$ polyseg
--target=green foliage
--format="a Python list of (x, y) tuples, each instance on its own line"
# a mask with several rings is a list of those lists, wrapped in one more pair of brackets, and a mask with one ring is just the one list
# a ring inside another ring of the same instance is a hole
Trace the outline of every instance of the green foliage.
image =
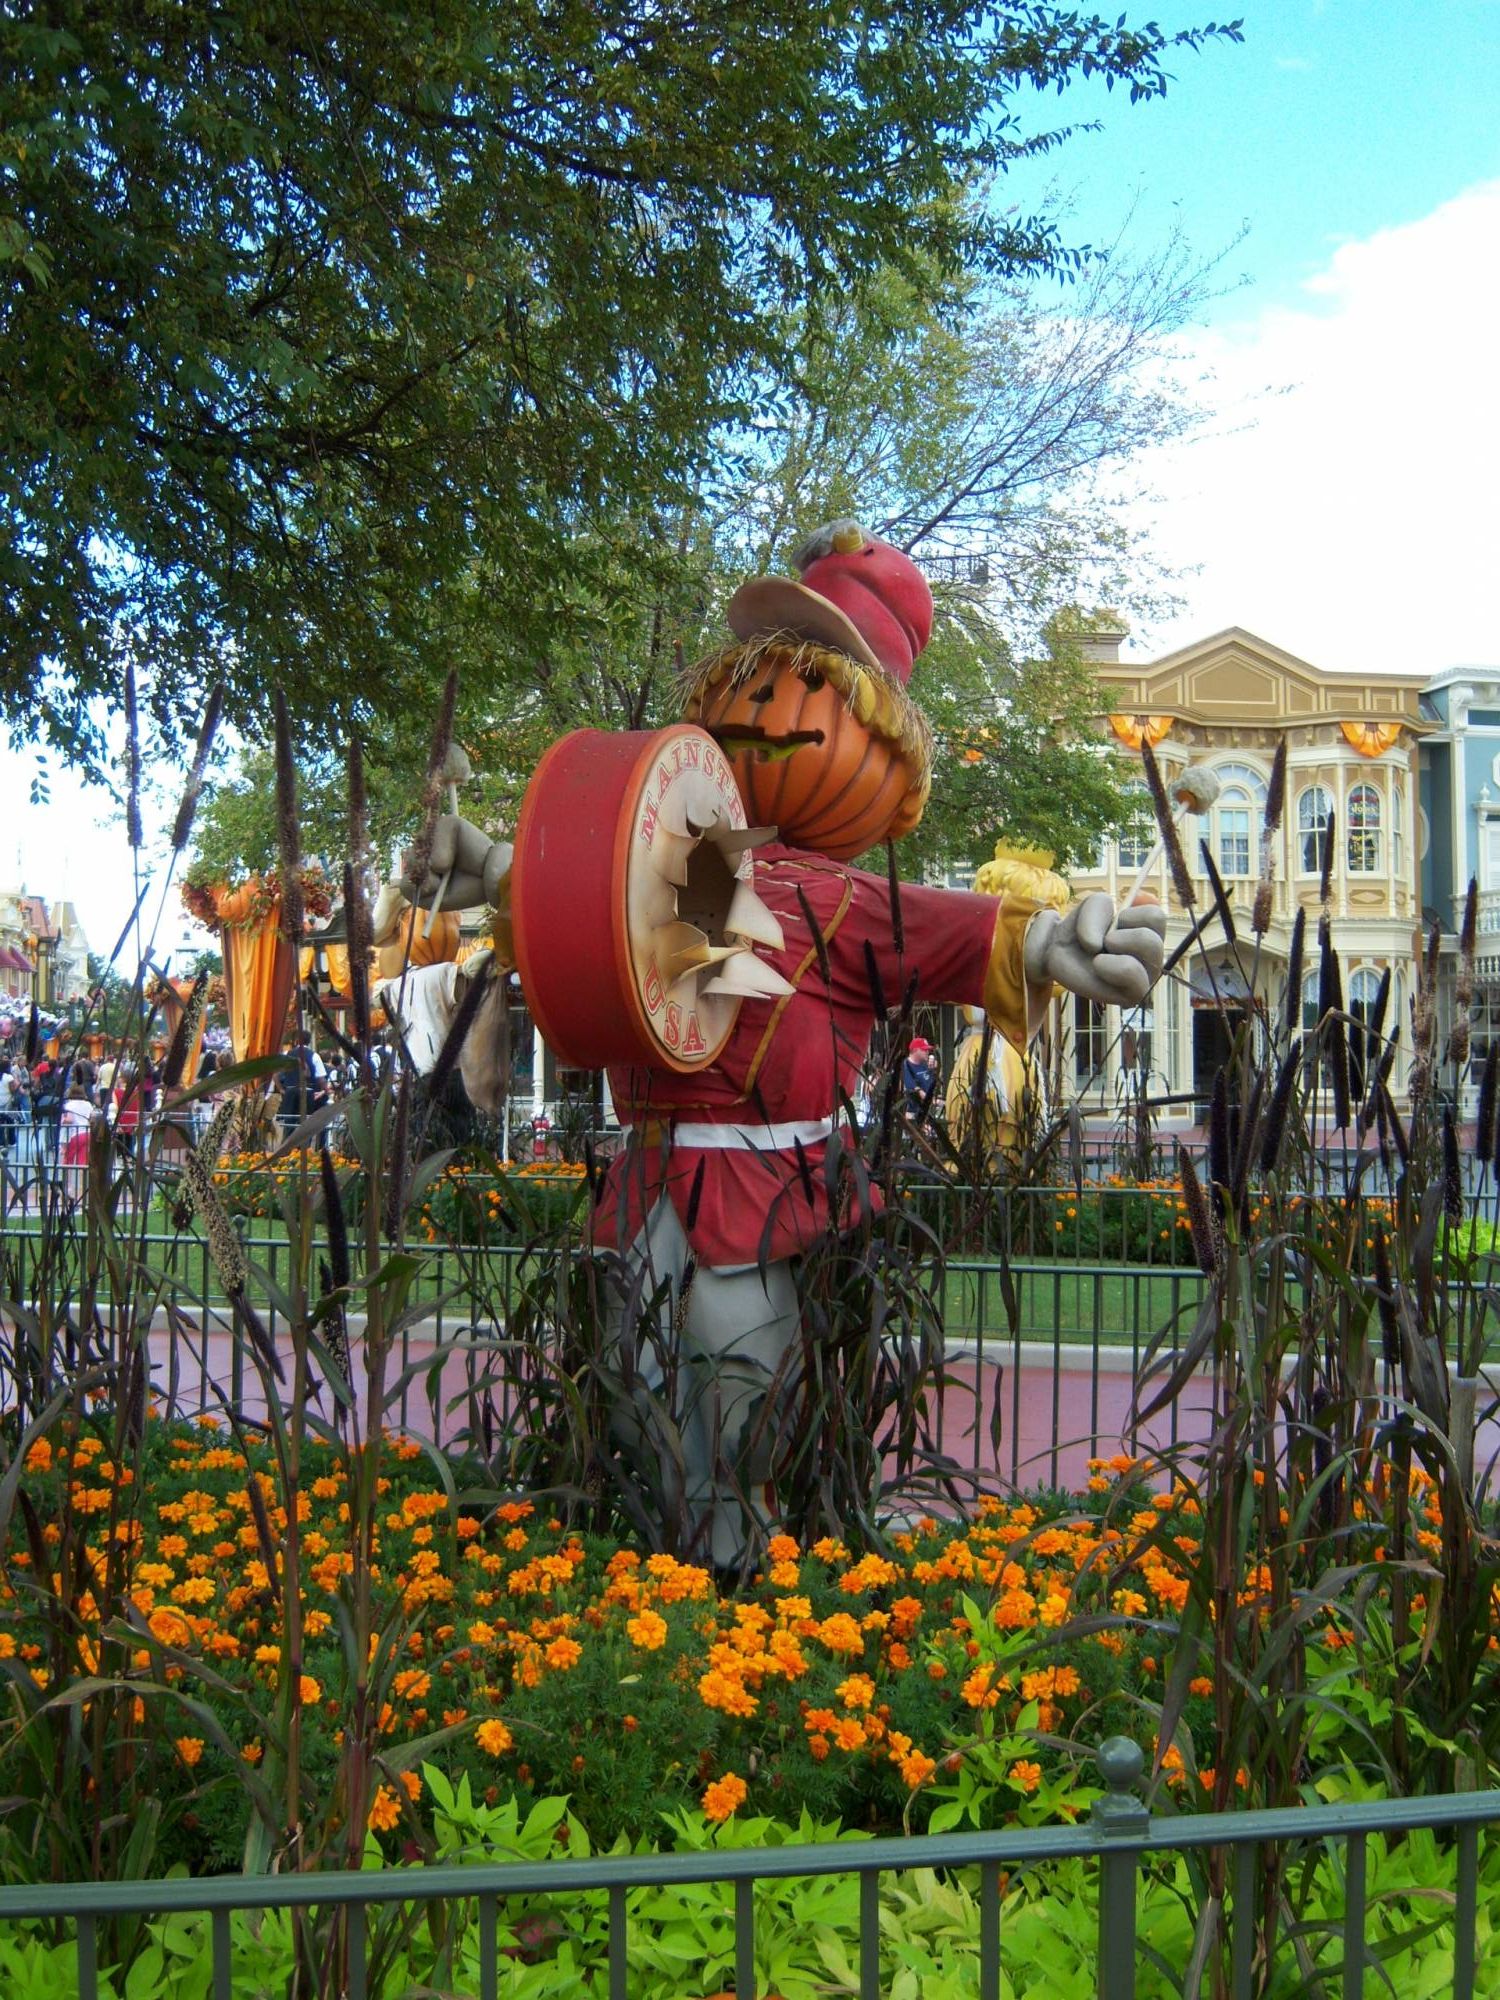
[(220, 676), (239, 726), (260, 724), (273, 678), (312, 724), (423, 705), (435, 657), (525, 667), (596, 573), (576, 535), (581, 520), (681, 493), (714, 430), (751, 420), (786, 390), (783, 311), (892, 262), (912, 272), (1069, 264), (1048, 221), (966, 208), (958, 197), (1064, 134), (1022, 122), (1020, 98), (1096, 73), (1142, 97), (1165, 91), (1170, 51), (1204, 40), (1040, 7), (932, 9), (886, 0), (859, 21), (791, 4), (708, 16), (697, 6), (550, 8), (448, 0), (414, 14), (346, 1), (321, 11), (315, 41), (292, 0), (141, 11), (124, 0), (71, 0), (60, 8), (11, 10), (1, 31), (0, 141), (9, 199), (0, 246), (0, 369), (4, 373), (1, 712), (18, 729), (99, 759), (89, 700), (117, 698), (126, 649), (154, 666), (149, 705), (169, 740)]

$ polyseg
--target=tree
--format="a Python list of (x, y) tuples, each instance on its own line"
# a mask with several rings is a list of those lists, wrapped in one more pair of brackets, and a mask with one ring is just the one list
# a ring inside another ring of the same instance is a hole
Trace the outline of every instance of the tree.
[(129, 0), (24, 0), (0, 21), (0, 160), (8, 199), (0, 233), (0, 713), (12, 729), (99, 764), (98, 702), (118, 703), (124, 657), (140, 661), (158, 730), (170, 746), (220, 676), (242, 729), (257, 723), (274, 680), (313, 726), (411, 714), (428, 696), (434, 658), (502, 668), (581, 630), (570, 615), (609, 579), (589, 565), (595, 516), (661, 510), (717, 433), (751, 423), (768, 384), (786, 388), (783, 316), (889, 264), (924, 286), (932, 273), (1065, 267), (1070, 259), (1050, 223), (960, 199), (1062, 138), (1067, 128), (1023, 127), (1020, 99), (1096, 73), (1142, 97), (1165, 90), (1169, 54), (1235, 28), (1162, 35), (1028, 0), (996, 10), (981, 0), (873, 0), (853, 14), (774, 0), (748, 10), (722, 0), (438, 1), (417, 11), (360, 0), (196, 0), (144, 10)]
[[(1107, 266), (1088, 271), (1064, 302), (1040, 286), (987, 288), (966, 277), (927, 289), (889, 270), (874, 274), (857, 294), (785, 318), (783, 351), (797, 388), (765, 408), (755, 432), (721, 437), (697, 475), (698, 498), (671, 510), (602, 516), (589, 526), (559, 629), (519, 659), (509, 681), (466, 688), (460, 730), (479, 774), (465, 808), (496, 825), (513, 825), (525, 783), (547, 743), (570, 728), (660, 725), (677, 713), (675, 655), (694, 658), (720, 635), (723, 598), (748, 572), (786, 562), (791, 545), (816, 521), (850, 513), (931, 563), (940, 615), (913, 684), (938, 736), (937, 782), (922, 827), (906, 845), (907, 866), (978, 860), (1003, 836), (1050, 847), (1063, 865), (1088, 859), (1130, 813), (1116, 760), (1100, 758), (1088, 737), (1104, 697), (1056, 614), (1059, 604), (1101, 596), (1137, 615), (1156, 608), (1166, 585), (1151, 556), (1122, 529), (1114, 495), (1147, 448), (1192, 430), (1200, 408), (1169, 368), (1171, 339), (1211, 294), (1219, 261), (1195, 262), (1176, 240), (1144, 261), (1115, 250)], [(206, 810), (199, 848), (222, 871), (272, 864), (275, 846), (270, 758), (257, 751)], [(365, 747), (376, 833), (387, 852), (397, 846), (413, 807), (412, 754), (397, 734), (377, 727)], [(341, 853), (342, 779), (334, 766), (312, 762), (303, 787), (309, 847)]]

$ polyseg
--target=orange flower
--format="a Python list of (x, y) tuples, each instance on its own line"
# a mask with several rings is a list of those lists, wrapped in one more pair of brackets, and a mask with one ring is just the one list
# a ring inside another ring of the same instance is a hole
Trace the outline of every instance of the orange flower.
[(547, 1665), (558, 1671), (570, 1671), (582, 1656), (582, 1646), (576, 1641), (567, 1637), (559, 1637), (548, 1646), (544, 1655)]
[(478, 1723), (475, 1733), (478, 1745), (487, 1755), (499, 1756), (513, 1747), (513, 1736), (507, 1725), (498, 1718), (490, 1718)]
[(719, 1824), (732, 1816), (748, 1795), (745, 1780), (730, 1772), (721, 1779), (709, 1784), (703, 1795), (702, 1808), (706, 1819)]
[(657, 1612), (647, 1609), (627, 1621), (626, 1631), (631, 1641), (636, 1647), (645, 1650), (658, 1650), (663, 1646), (668, 1635), (668, 1624)]
[(199, 1763), (203, 1755), (204, 1743), (202, 1739), (188, 1736), (175, 1738), (175, 1747), (183, 1763), (191, 1767)]
[(388, 1831), (396, 1826), (399, 1820), (401, 1807), (395, 1794), (388, 1786), (380, 1785), (370, 1808), (367, 1820), (367, 1828), (379, 1832)]
[(1008, 1782), (1023, 1792), (1029, 1794), (1035, 1792), (1041, 1780), (1042, 1775), (1041, 1768), (1035, 1761), (1021, 1760), (1012, 1765), (1007, 1775)]

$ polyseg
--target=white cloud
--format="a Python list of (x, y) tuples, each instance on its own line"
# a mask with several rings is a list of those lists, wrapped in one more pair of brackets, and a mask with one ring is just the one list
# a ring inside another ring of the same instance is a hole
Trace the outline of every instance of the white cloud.
[(1433, 673), (1454, 662), (1500, 662), (1500, 507), (1500, 377), (1495, 346), (1500, 314), (1500, 185), (1500, 180), (1472, 188), (1421, 220), (1340, 246), (1304, 288), (1306, 301), (1194, 339), (1191, 358), (1213, 370), (1219, 419), (1212, 439), (1161, 453), (1149, 473), (1161, 500), (1148, 514), (1158, 552), (1176, 567), (1199, 566), (1184, 582), (1184, 613), (1141, 634), (1133, 651), (1158, 653), (1235, 623), (1328, 669)]

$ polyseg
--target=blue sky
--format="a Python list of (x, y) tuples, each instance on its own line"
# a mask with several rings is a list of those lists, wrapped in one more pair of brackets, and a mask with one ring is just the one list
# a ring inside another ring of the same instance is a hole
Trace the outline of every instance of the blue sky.
[[(1215, 42), (1172, 58), (1174, 81), (1165, 98), (1132, 105), (1127, 94), (1092, 84), (1027, 106), (1028, 127), (1045, 112), (1099, 120), (1102, 131), (1078, 135), (1048, 160), (1012, 178), (1015, 196), (1027, 201), (1052, 178), (1075, 197), (1074, 240), (1109, 241), (1132, 192), (1140, 189), (1136, 233), (1165, 233), (1175, 217), (1201, 253), (1218, 249), (1248, 224), (1250, 233), (1233, 261), (1249, 277), (1258, 303), (1286, 299), (1344, 242), (1423, 217), (1462, 189), (1500, 174), (1500, 0), (1252, 0), (1245, 8), (1141, 9), (1165, 28), (1242, 17), (1243, 43)], [(1217, 312), (1231, 316), (1244, 305), (1231, 298)]]
[[(1216, 419), (1206, 439), (1161, 453), (1141, 471), (1156, 499), (1134, 505), (1132, 519), (1181, 578), (1179, 610), (1133, 636), (1131, 651), (1148, 658), (1236, 623), (1319, 666), (1346, 672), (1432, 674), (1457, 663), (1500, 662), (1500, 619), (1494, 589), (1500, 522), (1494, 491), (1500, 458), (1500, 90), (1500, 0), (1254, 0), (1244, 11), (1245, 40), (1174, 57), (1176, 80), (1165, 100), (1135, 105), (1096, 86), (1022, 104), (1027, 123), (1098, 118), (1102, 126), (1013, 177), (1007, 199), (1040, 204), (1053, 185), (1072, 199), (1071, 240), (1111, 242), (1130, 213), (1127, 252), (1146, 255), (1178, 225), (1200, 256), (1220, 250), (1249, 225), (1225, 270), (1247, 281), (1221, 298), (1181, 345), (1189, 372), (1210, 374)], [(112, 938), (130, 899), (128, 853), (105, 801), (55, 773), (51, 807), (23, 806), (31, 757), (0, 750), (0, 795), (13, 804), (0, 848), (0, 888), (19, 870), (31, 890), (75, 898), (92, 939)], [(1166, 11), (1147, 0), (1129, 13), (1170, 27), (1210, 18), (1211, 9)]]

